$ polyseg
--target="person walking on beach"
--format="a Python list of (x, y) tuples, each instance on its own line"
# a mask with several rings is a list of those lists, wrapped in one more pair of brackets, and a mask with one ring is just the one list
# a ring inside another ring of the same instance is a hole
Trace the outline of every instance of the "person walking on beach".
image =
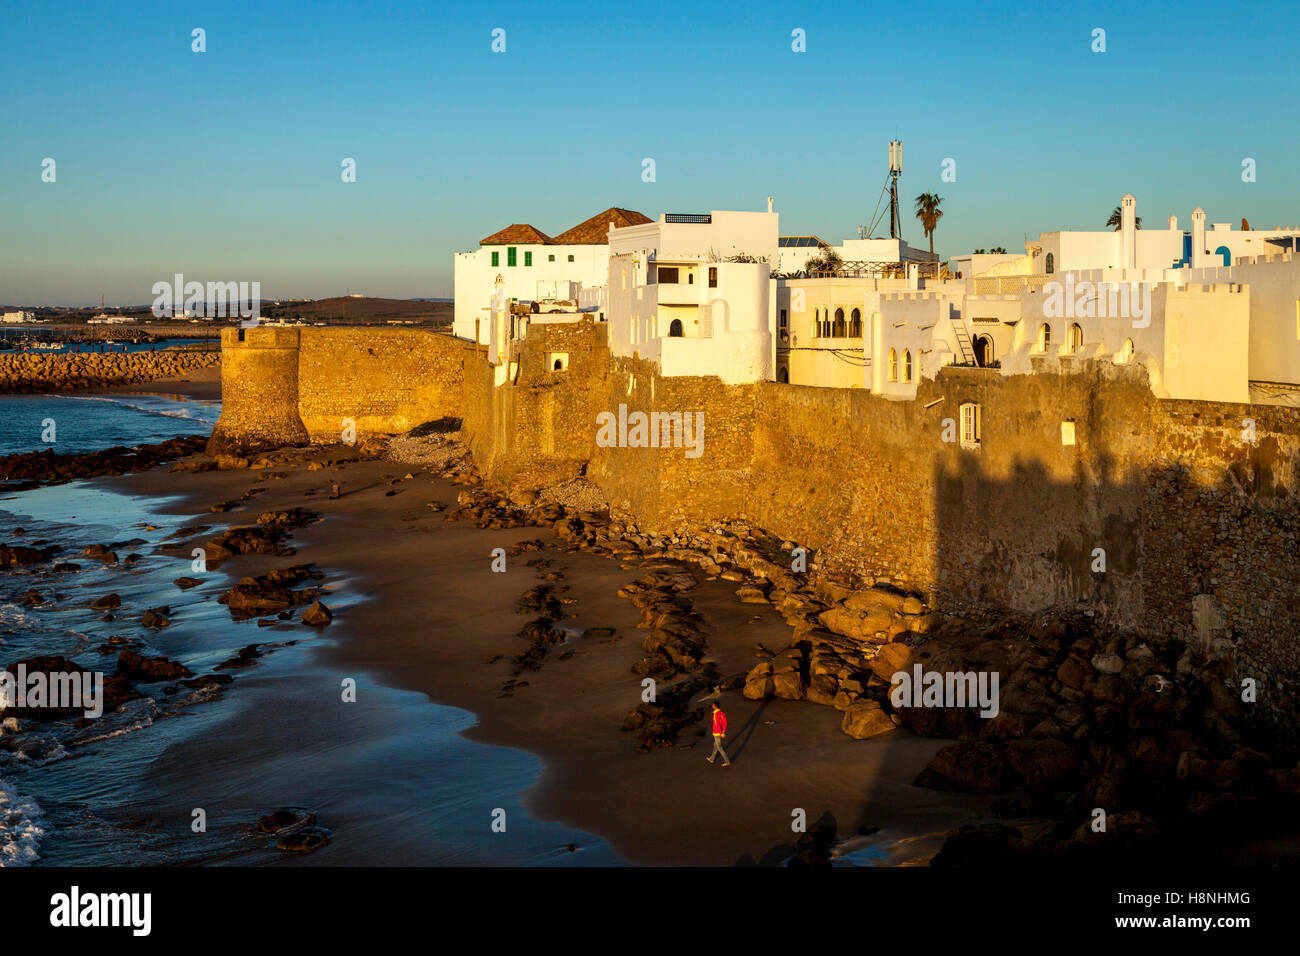
[(713, 750), (708, 760), (710, 764), (714, 763), (716, 757), (720, 754), (722, 758), (724, 767), (730, 766), (731, 762), (722, 744), (726, 734), (727, 720), (726, 716), (715, 699), (712, 706), (712, 718)]

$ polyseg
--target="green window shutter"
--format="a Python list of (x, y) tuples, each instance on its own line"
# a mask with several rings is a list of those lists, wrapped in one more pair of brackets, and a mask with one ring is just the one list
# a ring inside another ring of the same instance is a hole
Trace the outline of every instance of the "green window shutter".
[(499, 251), (493, 251), (491, 254), (491, 266), (495, 268), (495, 267), (499, 267)]
[(511, 267), (516, 266), (516, 247), (507, 247), (507, 265)]
[(529, 268), (532, 264), (532, 251), (525, 251), (525, 258), (524, 265)]

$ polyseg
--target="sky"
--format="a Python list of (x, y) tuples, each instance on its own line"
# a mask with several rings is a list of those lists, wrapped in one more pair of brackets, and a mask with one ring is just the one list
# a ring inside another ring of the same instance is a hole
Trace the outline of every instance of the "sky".
[[(773, 195), (783, 234), (815, 234), (836, 244), (870, 222), (886, 178), (890, 139), (903, 142), (903, 238), (928, 247), (911, 205), (921, 191), (944, 197), (934, 248), (945, 258), (980, 247), (1022, 252), (1025, 239), (1062, 228), (1101, 229), (1124, 193), (1132, 192), (1148, 229), (1204, 206), (1210, 222), (1299, 225), (1295, 41), (1300, 4), (1269, 4), (1261, 17), (1224, 3), (1132, 4), (973, 3), (887, 6), (829, 0), (806, 10), (791, 4), (303, 3), (0, 2), (6, 63), (0, 85), (0, 304), (147, 304), (159, 280), (258, 281), (266, 298), (360, 293), (401, 298), (452, 296), (452, 256), (509, 223), (528, 222), (552, 236), (613, 205), (646, 213), (761, 210)], [(356, 162), (356, 182), (342, 182), (342, 162)], [(1255, 182), (1242, 182), (1242, 162), (1255, 160)], [(194, 29), (205, 30), (205, 52), (193, 52)], [(1093, 52), (1095, 29), (1105, 30), (1105, 52)], [(505, 53), (491, 49), (497, 29), (505, 30)], [(806, 51), (794, 52), (794, 30), (804, 30)], [(45, 159), (54, 159), (54, 182), (42, 181)], [(642, 181), (646, 158), (654, 159), (654, 182)], [(940, 178), (948, 158), (956, 181)]]

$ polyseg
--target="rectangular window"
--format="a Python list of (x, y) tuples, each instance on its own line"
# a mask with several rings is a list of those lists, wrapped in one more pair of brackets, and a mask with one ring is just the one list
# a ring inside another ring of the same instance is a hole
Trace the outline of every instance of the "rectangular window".
[(499, 251), (493, 251), (491, 254), (491, 266), (495, 268), (495, 267), (499, 267)]
[(717, 274), (717, 267), (710, 267), (708, 274), (708, 284), (710, 288), (716, 288), (718, 283)]
[(567, 261), (570, 262), (574, 262), (574, 256), (570, 254), (569, 256), (568, 254)]
[(532, 251), (525, 251), (524, 256), (524, 264), (527, 268), (532, 266)]
[(507, 247), (507, 265), (511, 267), (516, 266), (516, 247)]
[(555, 256), (553, 255), (549, 255), (548, 258), (548, 262), (554, 262), (555, 260)]
[(980, 431), (980, 405), (973, 403), (967, 403), (960, 406), (960, 422), (961, 432), (960, 439), (963, 446), (969, 447), (978, 446), (981, 440)]
[(657, 281), (661, 283), (672, 284), (677, 284), (679, 280), (677, 267), (657, 267)]

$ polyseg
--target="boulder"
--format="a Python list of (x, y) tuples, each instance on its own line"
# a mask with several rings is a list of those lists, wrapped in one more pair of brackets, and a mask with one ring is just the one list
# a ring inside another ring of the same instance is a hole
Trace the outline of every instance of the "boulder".
[(895, 729), (895, 723), (877, 701), (867, 701), (853, 704), (844, 713), (841, 726), (843, 732), (855, 739), (866, 739)]

